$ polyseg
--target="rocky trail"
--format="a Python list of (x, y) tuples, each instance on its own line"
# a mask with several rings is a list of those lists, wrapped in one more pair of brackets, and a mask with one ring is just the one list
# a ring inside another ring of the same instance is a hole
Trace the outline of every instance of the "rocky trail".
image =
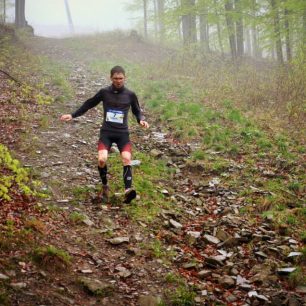
[[(100, 182), (97, 170), (96, 144), (101, 122), (101, 111), (96, 108), (71, 123), (66, 124), (59, 121), (60, 115), (75, 110), (78, 105), (101, 87), (108, 84), (107, 76), (103, 78), (89, 70), (84, 63), (75, 62), (64, 47), (49, 45), (46, 39), (43, 44), (36, 44), (35, 50), (54, 59), (67, 60), (71, 68), (69, 80), (75, 89), (76, 98), (68, 104), (55, 103), (45, 108), (43, 114), (37, 113), (33, 117), (42, 116), (48, 117), (48, 125), (44, 128), (32, 125), (34, 143), (32, 154), (20, 153), (25, 166), (32, 168), (44, 185), (49, 197), (38, 204), (42, 207), (49, 206), (57, 213), (55, 219), (46, 221), (45, 238), (49, 243), (67, 251), (72, 258), (72, 265), (64, 272), (38, 268), (27, 262), (20, 264), (22, 273), (17, 273), (21, 287), (15, 296), (16, 305), (157, 305), (163, 300), (166, 305), (287, 305), (292, 306), (305, 305), (306, 287), (302, 286), (292, 289), (287, 279), (296, 269), (295, 265), (302, 257), (299, 242), (279, 228), (275, 228), (269, 218), (250, 218), (241, 212), (246, 204), (245, 199), (239, 196), (239, 190), (232, 190), (223, 185), (222, 176), (207, 171), (198, 164), (190, 164), (190, 155), (197, 144), (180, 143), (156, 121), (146, 114), (151, 126), (149, 131), (140, 130), (133, 121), (131, 136), (135, 149), (147, 154), (156, 159), (163, 159), (172, 173), (171, 181), (161, 178), (156, 184), (156, 191), (162, 194), (166, 200), (171, 202), (173, 209), (161, 209), (153, 223), (131, 219), (122, 203), (121, 190), (111, 190), (113, 195), (111, 203), (98, 203), (93, 200)], [(187, 283), (191, 297), (181, 290), (171, 302), (171, 294), (180, 287), (183, 278)], [(233, 162), (229, 171), (242, 171), (244, 165)], [(75, 186), (81, 186), (88, 192), (78, 194)], [(141, 168), (141, 161), (134, 160), (134, 169)], [(83, 216), (76, 222), (72, 222), (71, 216)], [(110, 165), (118, 153), (114, 152), (110, 158)], [(140, 196), (132, 205), (136, 205), (142, 201)], [(254, 193), (266, 192), (254, 187)], [(110, 169), (110, 183), (115, 173)], [(156, 245), (155, 249), (147, 246)]]

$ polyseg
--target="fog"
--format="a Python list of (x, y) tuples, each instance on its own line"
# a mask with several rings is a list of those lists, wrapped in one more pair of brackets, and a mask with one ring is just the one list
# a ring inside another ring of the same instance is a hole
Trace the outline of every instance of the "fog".
[[(128, 11), (126, 5), (130, 1), (126, 0), (68, 0), (75, 34), (94, 33), (117, 29), (126, 30), (133, 28), (136, 22), (137, 16), (135, 13)], [(65, 7), (65, 0), (26, 0), (26, 18), (28, 22), (34, 29), (35, 35), (51, 37), (58, 37), (71, 35), (71, 33)]]

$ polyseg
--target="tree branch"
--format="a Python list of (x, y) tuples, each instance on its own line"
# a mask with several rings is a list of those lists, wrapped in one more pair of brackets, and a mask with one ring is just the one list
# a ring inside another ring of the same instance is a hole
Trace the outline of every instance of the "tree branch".
[(0, 69), (0, 72), (7, 76), (7, 77), (11, 79), (15, 82), (20, 86), (22, 85), (22, 83), (13, 77), (8, 73)]

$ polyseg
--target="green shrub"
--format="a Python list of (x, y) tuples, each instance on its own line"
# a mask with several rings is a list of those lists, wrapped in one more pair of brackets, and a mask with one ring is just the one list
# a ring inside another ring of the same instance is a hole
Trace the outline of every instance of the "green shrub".
[(0, 181), (0, 199), (8, 201), (12, 200), (11, 199), (11, 193), (12, 193), (11, 189), (15, 186), (24, 194), (27, 196), (36, 194), (29, 186), (29, 174), (27, 170), (21, 166), (19, 160), (13, 159), (9, 151), (6, 146), (0, 144), (0, 170), (1, 174)]

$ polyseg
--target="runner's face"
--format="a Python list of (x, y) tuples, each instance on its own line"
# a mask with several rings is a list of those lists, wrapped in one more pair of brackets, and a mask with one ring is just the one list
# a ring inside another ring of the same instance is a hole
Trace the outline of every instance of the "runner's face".
[(125, 75), (122, 73), (114, 73), (112, 77), (111, 75), (111, 80), (114, 87), (119, 88), (123, 87), (124, 85), (125, 79)]

